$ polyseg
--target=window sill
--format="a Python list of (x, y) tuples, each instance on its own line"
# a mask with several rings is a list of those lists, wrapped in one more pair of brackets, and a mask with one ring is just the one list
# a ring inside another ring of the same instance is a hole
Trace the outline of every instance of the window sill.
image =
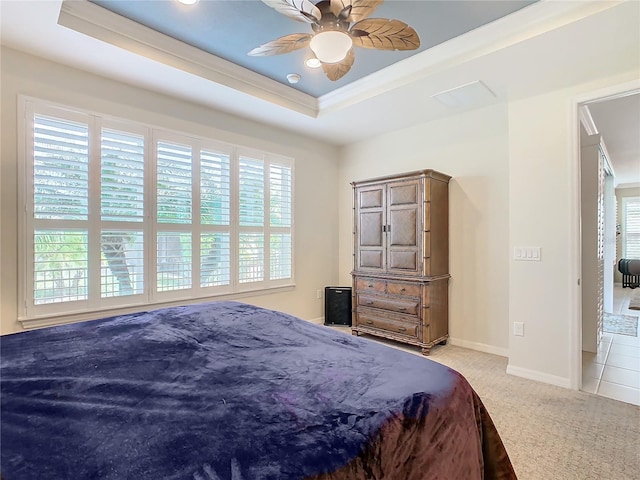
[(93, 320), (127, 314), (159, 309), (168, 307), (201, 303), (209, 301), (240, 300), (243, 298), (276, 294), (291, 291), (295, 289), (295, 284), (238, 292), (164, 302), (139, 304), (126, 307), (60, 314), (39, 316), (26, 318), (22, 317), (17, 319), (25, 330), (85, 321)]

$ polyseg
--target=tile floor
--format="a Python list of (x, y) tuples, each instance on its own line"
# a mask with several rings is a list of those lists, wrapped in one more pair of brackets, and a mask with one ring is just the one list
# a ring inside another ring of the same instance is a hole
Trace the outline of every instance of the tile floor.
[[(583, 370), (583, 391), (611, 398), (640, 406), (640, 336), (633, 337), (626, 335), (604, 333), (598, 353), (584, 352), (582, 356)], [(628, 309), (629, 301), (635, 290), (617, 285), (614, 288), (614, 297), (613, 312), (609, 313), (631, 315), (640, 317), (640, 311)]]

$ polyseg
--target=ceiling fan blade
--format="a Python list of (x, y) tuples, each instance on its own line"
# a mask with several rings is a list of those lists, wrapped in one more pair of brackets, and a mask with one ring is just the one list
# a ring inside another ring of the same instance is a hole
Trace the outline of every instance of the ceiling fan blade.
[(355, 56), (353, 50), (354, 49), (350, 49), (345, 58), (341, 62), (335, 63), (322, 63), (322, 67), (326, 75), (331, 81), (335, 81), (339, 79), (348, 73), (355, 61)]
[(349, 14), (345, 19), (349, 22), (358, 22), (369, 16), (379, 5), (383, 3), (383, 0), (330, 0), (330, 8), (332, 13), (339, 18), (341, 12), (343, 12), (345, 8), (351, 7)]
[(353, 25), (350, 32), (354, 45), (366, 48), (384, 50), (412, 50), (417, 49), (420, 45), (420, 40), (415, 30), (402, 21), (377, 18), (372, 19), (365, 19)]
[(288, 53), (298, 49), (306, 47), (309, 43), (313, 35), (311, 34), (296, 33), (287, 35), (274, 40), (255, 48), (247, 54), (251, 56), (267, 56)]
[(297, 21), (308, 23), (316, 23), (320, 21), (322, 15), (319, 9), (309, 0), (261, 0), (267, 5), (282, 14)]

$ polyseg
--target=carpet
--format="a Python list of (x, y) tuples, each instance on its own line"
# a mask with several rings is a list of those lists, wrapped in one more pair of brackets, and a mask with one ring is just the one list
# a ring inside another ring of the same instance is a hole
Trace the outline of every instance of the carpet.
[[(508, 362), (507, 358), (464, 348), (449, 344), (432, 349), (429, 358), (454, 368), (465, 376), (482, 399), (493, 418), (514, 466), (519, 480), (601, 480), (605, 479), (638, 480), (638, 447), (640, 440), (640, 407), (608, 398), (543, 383), (512, 375), (506, 373)], [(421, 356), (420, 348), (376, 337), (376, 341)], [(338, 327), (350, 335), (350, 327)]]
[(630, 300), (629, 307), (627, 308), (635, 310), (640, 310), (640, 289), (635, 292), (634, 293)]
[(603, 332), (633, 336), (637, 336), (638, 317), (629, 315), (615, 314), (604, 313), (603, 321)]

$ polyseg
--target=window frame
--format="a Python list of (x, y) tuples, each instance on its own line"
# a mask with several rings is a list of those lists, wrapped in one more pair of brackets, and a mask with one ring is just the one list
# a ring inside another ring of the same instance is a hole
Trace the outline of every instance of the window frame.
[[(51, 319), (54, 324), (59, 316), (89, 318), (107, 310), (115, 314), (150, 305), (157, 306), (186, 303), (217, 297), (235, 298), (268, 293), (295, 287), (295, 232), (294, 228), (295, 174), (293, 158), (245, 146), (116, 117), (96, 113), (26, 96), (18, 96), (18, 134), (24, 139), (18, 143), (18, 155), (22, 165), (18, 172), (19, 182), (18, 190), (20, 211), (18, 229), (18, 293), (19, 297), (18, 320), (26, 322), (42, 319)], [(35, 304), (34, 232), (47, 223), (59, 225), (60, 220), (34, 219), (34, 169), (35, 165), (34, 120), (37, 114), (88, 125), (88, 151), (89, 214), (87, 220), (64, 220), (62, 228), (69, 229), (81, 224), (86, 225), (88, 234), (87, 299)], [(144, 140), (144, 210), (142, 222), (101, 219), (101, 141), (104, 129), (118, 131), (142, 136)], [(263, 227), (255, 227), (263, 233), (265, 246), (262, 259), (265, 276), (263, 281), (239, 283), (238, 279), (239, 259), (238, 246), (240, 230), (239, 219), (239, 162), (242, 155), (261, 160), (265, 166), (263, 205), (265, 214)], [(143, 235), (144, 292), (127, 295), (103, 296), (101, 292), (101, 252), (99, 239), (104, 231), (123, 231), (141, 231)], [(157, 155), (158, 141), (191, 146), (191, 224), (159, 223), (157, 207)], [(201, 157), (202, 151), (229, 156), (229, 226), (202, 224), (201, 197)], [(189, 232), (191, 236), (191, 284), (190, 288), (157, 291), (157, 257), (158, 233), (163, 231)], [(229, 231), (229, 285), (201, 286), (201, 234)], [(290, 170), (290, 227), (275, 227), (270, 224), (270, 208), (269, 171), (270, 165), (281, 165)], [(290, 233), (291, 245), (291, 268), (289, 277), (270, 280), (269, 275), (270, 262), (269, 243), (272, 231)]]
[[(622, 255), (621, 258), (628, 259), (640, 259), (640, 256), (636, 257), (630, 257), (627, 251), (628, 236), (629, 236), (627, 221), (628, 213), (628, 205), (632, 202), (638, 204), (638, 208), (640, 211), (640, 196), (626, 196), (622, 198), (622, 204), (621, 227), (621, 251)], [(640, 232), (638, 232), (638, 241), (640, 245)], [(640, 222), (640, 212), (638, 215), (638, 219)]]

